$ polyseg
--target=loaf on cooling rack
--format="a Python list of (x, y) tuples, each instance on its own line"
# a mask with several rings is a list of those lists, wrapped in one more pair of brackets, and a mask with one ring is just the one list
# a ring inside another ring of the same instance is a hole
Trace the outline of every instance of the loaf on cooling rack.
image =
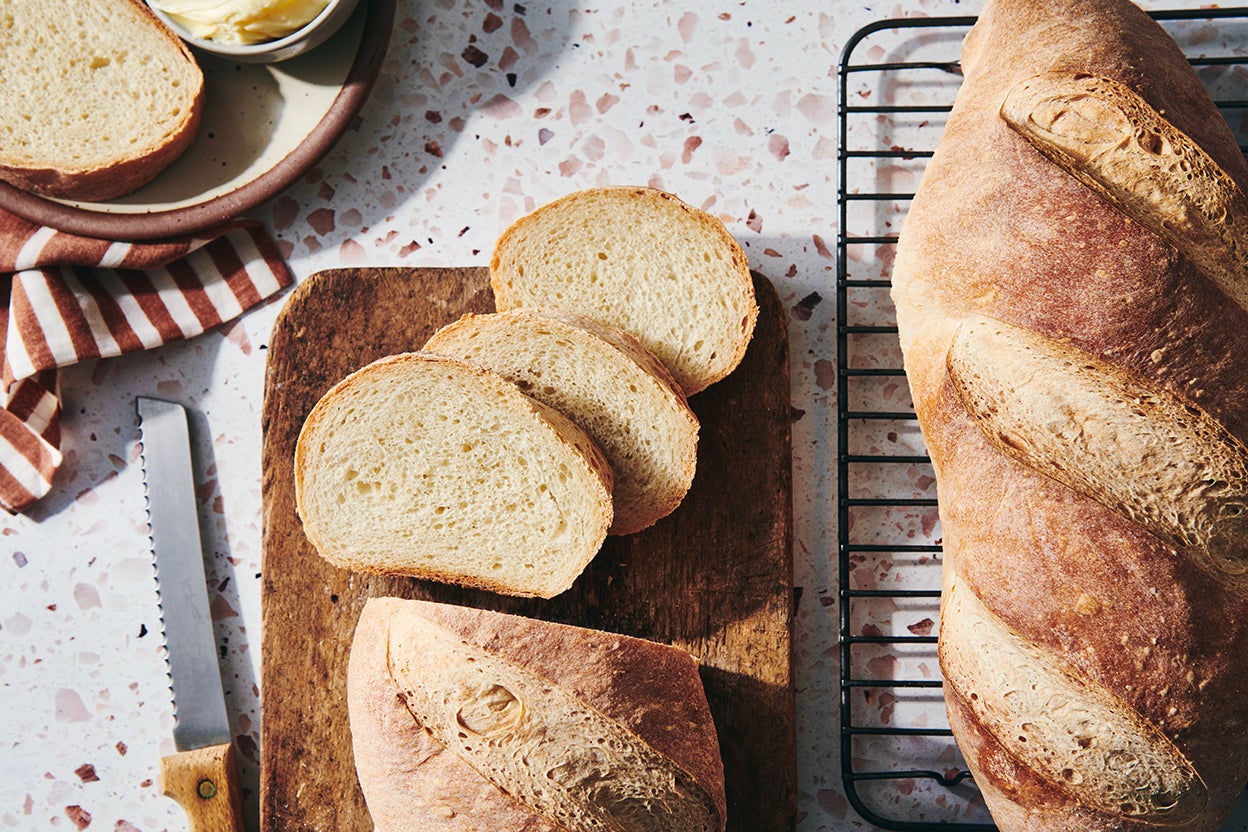
[(991, 0), (963, 45), (964, 84), (903, 226), (895, 264), (893, 293), (909, 382), (937, 478), (945, 555), (939, 653), (953, 732), (1000, 828), (1006, 831), (1218, 830), (1248, 780), (1248, 241), (1248, 167), (1233, 135), (1173, 39), (1128, 0)]

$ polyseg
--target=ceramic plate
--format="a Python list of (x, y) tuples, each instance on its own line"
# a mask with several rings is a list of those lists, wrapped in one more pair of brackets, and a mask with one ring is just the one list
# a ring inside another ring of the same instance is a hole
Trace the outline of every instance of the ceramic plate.
[(204, 112), (197, 137), (185, 153), (149, 184), (129, 195), (104, 202), (79, 202), (44, 198), (0, 182), (0, 206), (26, 219), (72, 233), (115, 240), (145, 240), (192, 234), (240, 215), (285, 189), (322, 158), (340, 137), (365, 101), (384, 57), (395, 15), (395, 0), (366, 0), (332, 38), (307, 54), (275, 64), (244, 64), (196, 53), (205, 74)]

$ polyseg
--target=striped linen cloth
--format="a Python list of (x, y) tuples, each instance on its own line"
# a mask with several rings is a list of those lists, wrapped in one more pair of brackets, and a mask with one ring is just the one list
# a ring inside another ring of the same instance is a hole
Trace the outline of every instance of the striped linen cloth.
[(272, 240), (259, 224), (249, 221), (232, 222), (196, 238), (173, 241), (130, 243), (91, 239), (35, 225), (0, 209), (0, 332), (5, 336), (0, 351), (0, 507), (11, 513), (26, 511), (51, 489), (54, 476), (61, 462), (60, 399), (57, 369), (81, 361), (156, 347), (167, 342), (192, 337), (236, 317), (293, 282), (292, 275)]

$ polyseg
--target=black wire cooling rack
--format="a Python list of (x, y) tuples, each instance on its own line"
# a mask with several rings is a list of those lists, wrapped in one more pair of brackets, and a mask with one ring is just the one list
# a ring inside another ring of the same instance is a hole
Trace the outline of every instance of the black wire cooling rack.
[[(995, 829), (952, 738), (944, 717), (936, 652), (941, 550), (934, 480), (908, 394), (889, 294), (891, 263), (898, 232), (921, 173), (936, 146), (960, 83), (959, 49), (974, 16), (883, 20), (857, 31), (845, 45), (840, 63), (837, 309), (838, 333), (838, 530), (840, 625), (841, 778), (850, 804), (866, 821), (885, 829), (990, 832)], [(1232, 53), (1248, 51), (1248, 8), (1162, 11), (1152, 13), (1183, 47), (1248, 153), (1248, 55)]]

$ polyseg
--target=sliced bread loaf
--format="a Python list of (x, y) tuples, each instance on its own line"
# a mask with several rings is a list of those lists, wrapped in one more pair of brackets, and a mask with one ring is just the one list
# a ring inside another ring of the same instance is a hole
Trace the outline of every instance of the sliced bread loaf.
[(724, 827), (725, 805), (723, 767), (711, 714), (694, 659), (678, 648), (649, 641), (500, 613), (422, 601), (378, 597), (367, 601), (355, 631), (347, 673), (347, 701), (357, 775), (377, 832), (418, 829), (464, 832), (475, 830), (658, 832), (720, 832)]
[(633, 334), (662, 361), (688, 396), (727, 376), (741, 361), (751, 338), (758, 313), (747, 256), (719, 220), (665, 192), (645, 187), (604, 187), (577, 192), (554, 201), (515, 222), (499, 239), (490, 262), (491, 282), (498, 308), (561, 308), (592, 317)]
[(79, 200), (104, 200), (132, 192), (148, 182), (186, 150), (197, 132), (202, 106), (203, 74), (188, 48), (140, 0), (4, 0), (0, 5), (0, 64), (5, 70), (0, 89), (0, 179), (37, 194)]
[(469, 315), (435, 333), (423, 349), (490, 369), (518, 385), (522, 391), (567, 415), (596, 441), (613, 469), (614, 479), (614, 520), (609, 533), (626, 535), (648, 527), (674, 510), (684, 498), (694, 477), (699, 424), (685, 397), (660, 361), (631, 335), (579, 315), (557, 311), (516, 310), (488, 315)]
[(500, 375), (441, 356), (412, 352), (380, 359), (339, 382), (311, 409), (298, 439), (295, 454), (295, 504), (308, 538), (323, 558), (338, 566), (363, 572), (426, 578), (513, 595), (551, 597), (567, 589), (601, 547), (612, 518), (610, 467), (592, 440), (563, 414), (529, 397)]

